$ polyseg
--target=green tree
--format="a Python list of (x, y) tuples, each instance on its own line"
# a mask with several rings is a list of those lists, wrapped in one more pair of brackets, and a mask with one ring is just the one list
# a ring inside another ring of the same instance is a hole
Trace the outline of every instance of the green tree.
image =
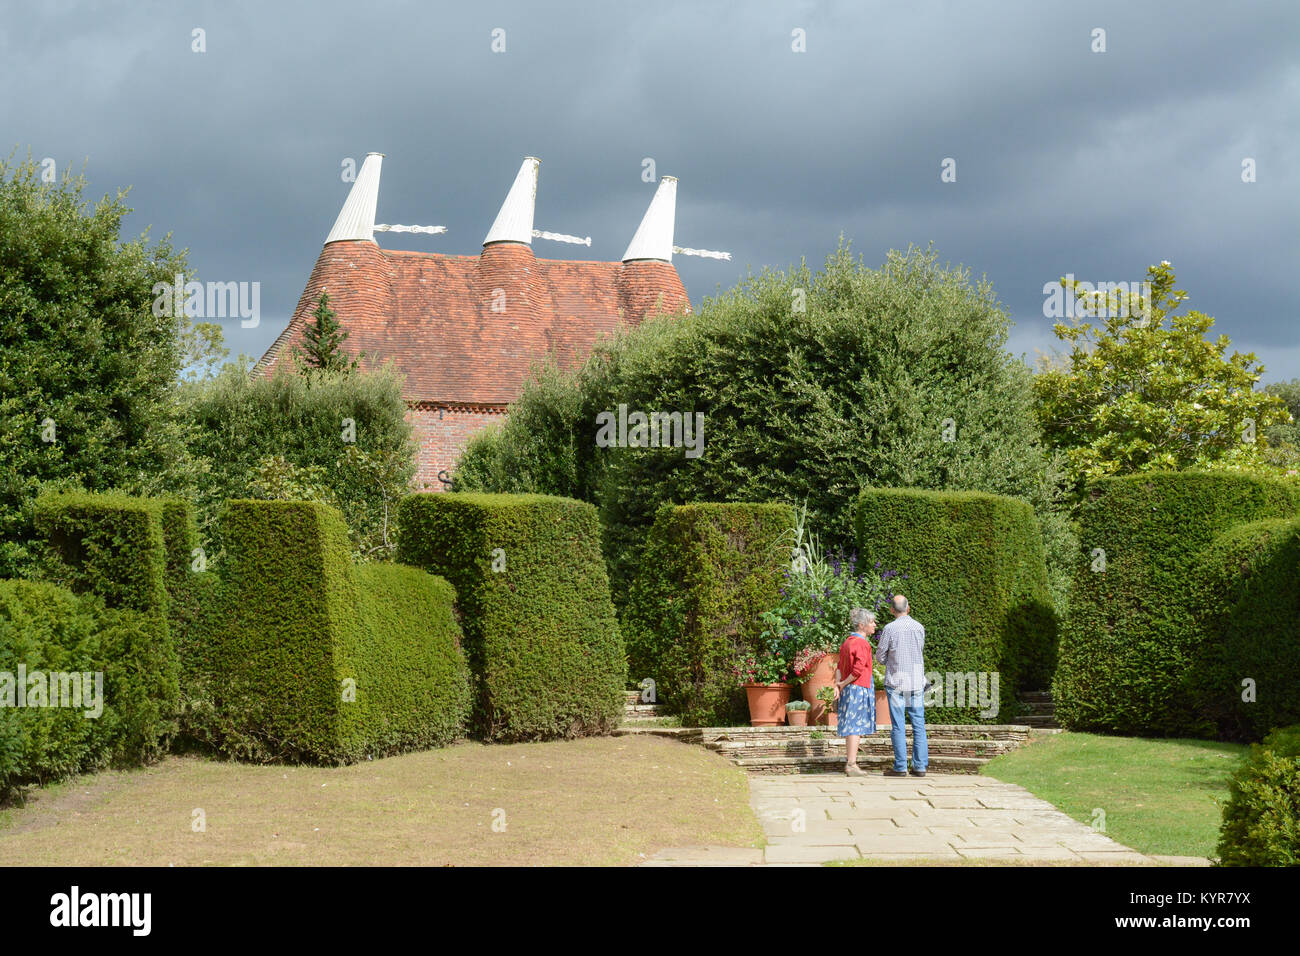
[(1294, 474), (1300, 471), (1300, 379), (1293, 379), (1289, 381), (1270, 384), (1263, 391), (1282, 400), (1290, 416), (1290, 420), (1271, 426), (1266, 432), (1269, 447), (1265, 451), (1271, 464), (1285, 473)]
[(302, 345), (294, 347), (294, 359), (303, 372), (317, 371), (340, 372), (355, 371), (358, 367), (358, 359), (348, 357), (342, 350), (343, 344), (349, 336), (349, 332), (341, 327), (335, 312), (329, 307), (329, 296), (327, 292), (321, 292), (311, 320), (304, 326)]
[(1198, 311), (1174, 314), (1188, 294), (1175, 288), (1173, 268), (1166, 262), (1148, 269), (1150, 292), (1143, 301), (1133, 295), (1091, 293), (1074, 284), (1074, 291), (1089, 313), (1078, 320), (1055, 325), (1056, 336), (1071, 346), (1063, 365), (1045, 368), (1034, 380), (1038, 416), (1049, 444), (1065, 453), (1071, 480), (1078, 491), (1087, 480), (1151, 470), (1198, 468), (1267, 468), (1268, 430), (1287, 421), (1282, 399), (1255, 389), (1263, 370), (1254, 353), (1228, 353), (1228, 337), (1208, 338), (1215, 319)]
[[(942, 267), (932, 249), (890, 253), (883, 269), (868, 269), (842, 244), (817, 274), (805, 265), (787, 272), (765, 271), (719, 297), (705, 301), (697, 315), (652, 319), (620, 337), (598, 344), (585, 365), (567, 377), (546, 369), (527, 387), (502, 426), (472, 440), (455, 473), (457, 488), (497, 491), (534, 491), (583, 498), (599, 505), (618, 597), (657, 509), (663, 503), (806, 501), (810, 520), (830, 547), (853, 548), (852, 508), (863, 485), (985, 491), (1023, 497), (1036, 505), (1059, 570), (1072, 554), (1073, 540), (1063, 515), (1051, 515), (1052, 480), (1034, 416), (1030, 370), (1006, 351), (1009, 320), (990, 286), (961, 269)], [(630, 411), (703, 416), (703, 440), (694, 458), (682, 447), (599, 447), (596, 438), (601, 413), (617, 414), (620, 404)], [(1063, 569), (1054, 580), (1063, 588)]]
[(21, 577), (32, 569), (30, 504), (40, 487), (82, 487), (96, 492), (115, 488), (134, 494), (183, 493), (193, 485), (194, 471), (186, 453), (185, 429), (174, 407), (179, 374), (184, 362), (180, 339), (186, 319), (173, 314), (171, 295), (158, 296), (155, 289), (185, 272), (185, 255), (172, 249), (168, 238), (150, 245), (147, 234), (128, 242), (120, 239), (122, 220), (129, 211), (122, 190), (90, 206), (84, 197), (85, 177), (66, 174), (56, 182), (43, 182), (40, 167), (29, 158), (17, 163), (0, 161), (0, 577)]

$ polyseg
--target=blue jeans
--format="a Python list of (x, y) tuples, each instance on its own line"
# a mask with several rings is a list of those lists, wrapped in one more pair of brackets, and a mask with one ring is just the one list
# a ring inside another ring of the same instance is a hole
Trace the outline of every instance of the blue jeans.
[(904, 719), (905, 711), (913, 726), (913, 741), (912, 770), (925, 771), (928, 765), (928, 747), (925, 729), (923, 691), (907, 693), (891, 688), (886, 688), (891, 724), (890, 734), (894, 755), (894, 771), (904, 772), (908, 770)]

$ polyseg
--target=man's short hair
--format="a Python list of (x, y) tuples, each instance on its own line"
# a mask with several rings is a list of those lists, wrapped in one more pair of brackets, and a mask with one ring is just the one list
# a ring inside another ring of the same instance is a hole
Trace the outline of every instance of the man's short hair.
[(906, 597), (901, 594), (895, 594), (892, 599), (892, 606), (895, 611), (900, 614), (905, 613), (909, 610), (910, 605)]

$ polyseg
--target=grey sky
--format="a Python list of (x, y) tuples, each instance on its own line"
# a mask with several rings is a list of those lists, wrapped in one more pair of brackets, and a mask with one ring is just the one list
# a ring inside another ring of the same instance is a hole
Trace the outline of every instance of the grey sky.
[[(1140, 281), (1149, 263), (1170, 259), (1193, 307), (1212, 314), (1237, 348), (1258, 353), (1272, 380), (1300, 376), (1300, 323), (1290, 282), (1300, 250), (1300, 9), (1290, 2), (648, 3), (191, 2), (10, 4), (0, 19), (0, 145), (87, 168), (92, 195), (131, 185), (129, 231), (172, 232), (202, 279), (262, 283), (262, 326), (249, 330), (225, 323), (231, 351), (258, 356), (287, 320), (348, 189), (339, 164), (372, 150), (385, 152), (378, 220), (449, 227), (443, 236), (380, 235), (382, 246), (476, 254), (524, 155), (542, 157), (536, 228), (594, 237), (591, 249), (536, 240), (542, 257), (618, 259), (654, 191), (641, 177), (643, 157), (679, 179), (676, 244), (732, 251), (733, 262), (674, 257), (693, 302), (766, 265), (820, 264), (842, 232), (873, 266), (891, 249), (933, 242), (941, 257), (988, 276), (1015, 321), (1014, 352), (1054, 347), (1041, 287), (1068, 272), (1089, 281)], [(957, 183), (939, 181), (944, 157), (957, 160)], [(1107, 53), (1090, 52), (1094, 27), (1106, 29)], [(191, 53), (191, 30), (205, 29), (207, 53)], [(1256, 159), (1258, 182), (1240, 180), (1244, 157)], [(490, 51), (493, 28), (505, 29), (506, 53)], [(806, 30), (807, 53), (790, 50), (795, 28)]]

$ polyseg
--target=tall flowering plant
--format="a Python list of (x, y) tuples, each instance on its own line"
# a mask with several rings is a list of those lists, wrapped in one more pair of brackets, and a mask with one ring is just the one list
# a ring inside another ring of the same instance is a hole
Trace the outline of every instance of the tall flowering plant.
[(855, 552), (824, 553), (816, 536), (807, 529), (805, 508), (799, 514), (791, 535), (791, 564), (785, 571), (778, 606), (760, 615), (766, 627), (762, 636), (774, 653), (787, 662), (796, 682), (805, 681), (823, 656), (836, 652), (849, 630), (849, 614), (853, 607), (880, 610), (892, 596), (891, 581), (907, 576), (882, 568), (878, 562), (870, 569), (859, 569)]

